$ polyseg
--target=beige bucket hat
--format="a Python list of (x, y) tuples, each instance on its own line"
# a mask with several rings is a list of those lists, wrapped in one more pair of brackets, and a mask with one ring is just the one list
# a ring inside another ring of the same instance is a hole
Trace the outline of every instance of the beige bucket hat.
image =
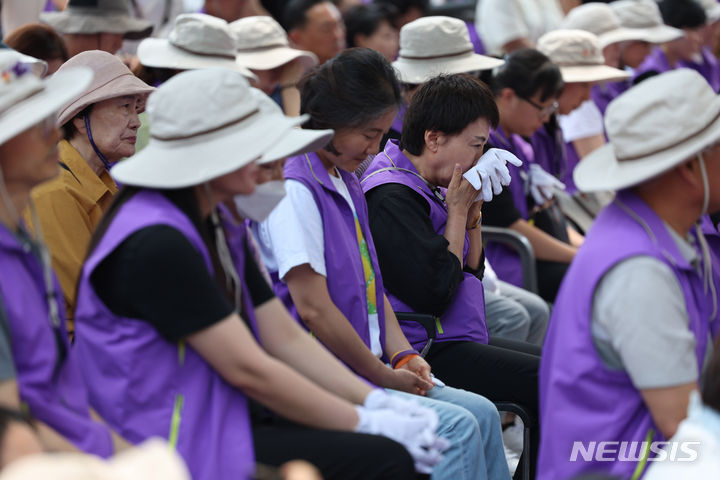
[(431, 16), (418, 19), (403, 26), (400, 31), (400, 47), (398, 59), (392, 64), (398, 72), (398, 76), (402, 83), (421, 84), (440, 74), (453, 74), (492, 69), (504, 64), (504, 60), (477, 54), (470, 40), (466, 24), (462, 21), (456, 18), (442, 16)]
[(664, 24), (659, 8), (655, 0), (619, 0), (610, 4), (610, 6), (618, 18), (622, 26), (626, 28), (643, 32), (644, 36), (642, 40), (656, 44), (669, 42), (685, 36), (682, 30), (669, 26)]
[(638, 185), (679, 165), (720, 139), (720, 99), (700, 74), (692, 69), (677, 69), (648, 79), (625, 92), (609, 104), (605, 118), (605, 126), (609, 142), (584, 158), (574, 170), (574, 180), (579, 189), (586, 192), (616, 190)]
[(566, 29), (573, 29), (584, 30), (593, 33), (598, 37), (601, 48), (603, 48), (614, 43), (625, 41), (649, 41), (645, 32), (641, 30), (626, 28), (621, 25), (620, 21), (611, 7), (604, 3), (597, 3), (593, 2), (577, 6), (570, 11), (561, 24), (561, 28)]
[(88, 68), (67, 68), (47, 79), (43, 80), (33, 72), (33, 64), (26, 61), (28, 57), (10, 49), (1, 49), (0, 54), (0, 122), (0, 145), (58, 111), (60, 107), (85, 88), (91, 81), (93, 74)]
[(548, 33), (539, 38), (536, 48), (551, 59), (560, 69), (564, 83), (596, 82), (616, 81), (629, 78), (630, 74), (622, 70), (605, 65), (604, 58), (598, 39), (594, 34), (581, 30), (556, 30)]
[(40, 14), (40, 20), (48, 24), (60, 33), (77, 34), (115, 33), (124, 35), (126, 39), (137, 40), (147, 37), (152, 33), (153, 27), (152, 22), (136, 18), (130, 15), (127, 0), (70, 0), (66, 10), (59, 12), (45, 12)]
[(237, 47), (237, 62), (246, 67), (255, 70), (270, 70), (298, 59), (307, 70), (318, 63), (317, 56), (312, 52), (291, 48), (287, 39), (287, 34), (275, 20), (267, 16), (251, 16), (232, 22), (229, 26)]
[(58, 124), (64, 125), (89, 105), (112, 98), (128, 95), (147, 95), (155, 89), (135, 76), (119, 58), (109, 53), (98, 50), (91, 50), (77, 54), (62, 65), (56, 73), (79, 67), (89, 68), (94, 74), (92, 82), (84, 89), (62, 106), (59, 111)]
[(137, 54), (141, 64), (150, 67), (186, 70), (205, 68), (225, 68), (238, 71), (248, 78), (255, 79), (255, 75), (237, 61), (236, 56), (235, 42), (226, 20), (200, 13), (178, 14), (174, 26), (167, 39), (153, 38), (148, 38), (142, 41), (138, 47)]
[(713, 23), (720, 20), (720, 3), (716, 0), (697, 0), (704, 9), (707, 17), (707, 24)]

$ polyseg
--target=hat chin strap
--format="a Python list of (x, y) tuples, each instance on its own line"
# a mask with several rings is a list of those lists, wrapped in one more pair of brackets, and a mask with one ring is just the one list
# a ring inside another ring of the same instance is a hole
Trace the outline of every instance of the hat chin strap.
[[(708, 245), (700, 226), (700, 218), (695, 226), (697, 237), (701, 248), (703, 265), (703, 279), (704, 293), (707, 294), (710, 290), (713, 301), (713, 309), (710, 318), (711, 322), (715, 318), (718, 312), (718, 296), (713, 279), (712, 268), (712, 264)], [(706, 170), (704, 158), (701, 152), (697, 154), (700, 168), (703, 185), (703, 204), (701, 216), (706, 214), (709, 204), (709, 182)]]
[(94, 142), (93, 137), (91, 130), (89, 118), (89, 114), (84, 116), (84, 121), (89, 142), (94, 151), (99, 158), (103, 164), (106, 170), (109, 171), (113, 166), (106, 158), (101, 152)]

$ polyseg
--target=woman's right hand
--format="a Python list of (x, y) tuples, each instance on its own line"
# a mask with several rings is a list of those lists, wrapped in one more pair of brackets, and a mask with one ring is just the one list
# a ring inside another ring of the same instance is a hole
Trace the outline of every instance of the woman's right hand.
[(466, 218), (469, 210), (475, 202), (479, 192), (463, 177), (463, 173), (458, 163), (454, 168), (453, 175), (446, 194), (446, 203), (448, 210), (448, 215), (457, 215)]
[(383, 383), (383, 387), (406, 392), (412, 394), (425, 395), (434, 385), (413, 372), (405, 369), (394, 370), (389, 367), (387, 367), (386, 377)]

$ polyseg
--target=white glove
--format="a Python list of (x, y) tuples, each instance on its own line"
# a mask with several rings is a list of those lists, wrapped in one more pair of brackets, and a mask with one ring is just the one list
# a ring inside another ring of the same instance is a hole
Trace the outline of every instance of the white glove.
[(538, 205), (542, 205), (553, 198), (555, 189), (565, 190), (566, 186), (555, 177), (547, 172), (538, 164), (531, 164), (529, 170), (528, 179), (530, 191), (536, 204)]
[(356, 406), (359, 421), (355, 431), (359, 433), (375, 434), (385, 436), (402, 444), (413, 457), (416, 470), (421, 473), (430, 474), (433, 466), (443, 460), (442, 452), (449, 447), (449, 442), (437, 436), (435, 432), (437, 427), (437, 416), (433, 410), (431, 419), (420, 416), (412, 416), (389, 409), (377, 409), (371, 410), (364, 407)]
[(421, 417), (434, 421), (434, 428), (436, 428), (438, 421), (436, 412), (430, 408), (422, 406), (420, 403), (413, 399), (395, 395), (389, 394), (385, 391), (381, 389), (374, 389), (365, 399), (363, 406), (370, 410), (387, 409), (392, 410), (405, 415)]
[(491, 148), (463, 175), (480, 193), (476, 199), (477, 202), (481, 197), (486, 202), (492, 201), (493, 194), (497, 195), (501, 193), (503, 186), (509, 185), (511, 181), (511, 177), (508, 169), (506, 165), (509, 162), (516, 166), (521, 166), (523, 162), (513, 154), (505, 150), (495, 148)]

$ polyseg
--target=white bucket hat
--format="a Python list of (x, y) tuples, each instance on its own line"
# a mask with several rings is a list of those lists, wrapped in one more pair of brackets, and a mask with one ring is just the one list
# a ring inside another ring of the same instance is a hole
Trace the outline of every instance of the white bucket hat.
[(42, 80), (32, 72), (32, 65), (24, 62), (24, 56), (10, 49), (1, 49), (0, 54), (0, 120), (0, 144), (2, 144), (58, 111), (61, 106), (84, 89), (90, 82), (93, 76), (92, 72), (85, 68), (68, 69), (63, 72), (59, 72), (48, 79)]
[(153, 38), (147, 38), (139, 44), (137, 54), (141, 64), (150, 67), (186, 70), (215, 67), (236, 70), (248, 78), (255, 79), (255, 75), (237, 61), (236, 56), (235, 42), (227, 22), (223, 19), (200, 13), (178, 14), (174, 26), (167, 39)]
[(641, 30), (625, 28), (621, 25), (620, 21), (610, 6), (604, 3), (597, 3), (593, 2), (580, 5), (572, 9), (567, 15), (561, 24), (561, 28), (566, 29), (573, 29), (584, 30), (593, 33), (598, 37), (601, 48), (603, 48), (614, 43), (625, 41), (649, 41), (645, 32)]
[(706, 15), (707, 19), (707, 23), (710, 24), (720, 20), (720, 3), (716, 0), (697, 0), (700, 5), (704, 8)]
[(307, 70), (318, 63), (317, 56), (312, 52), (291, 48), (287, 39), (287, 34), (275, 20), (267, 16), (251, 16), (232, 22), (229, 26), (237, 47), (237, 62), (248, 68), (256, 70), (270, 70), (298, 59)]
[(609, 141), (606, 145), (592, 152), (579, 163), (574, 172), (574, 180), (579, 189), (585, 192), (622, 189), (640, 184), (677, 166), (720, 139), (720, 99), (700, 74), (690, 69), (677, 69), (646, 80), (622, 94), (609, 104), (605, 118), (605, 126)]
[(655, 0), (618, 0), (609, 5), (618, 18), (622, 26), (629, 29), (641, 31), (645, 34), (642, 40), (655, 44), (664, 43), (681, 38), (685, 35), (682, 30), (669, 26), (664, 24), (659, 8)]
[(455, 18), (442, 16), (431, 16), (418, 19), (403, 26), (400, 31), (400, 47), (398, 59), (392, 64), (398, 72), (398, 76), (402, 83), (421, 84), (440, 74), (453, 74), (492, 69), (504, 64), (504, 60), (477, 54), (470, 40), (466, 24), (462, 21)]
[(287, 117), (281, 113), (270, 114), (263, 111), (247, 80), (237, 72), (225, 69), (200, 69), (180, 73), (163, 84), (148, 99), (147, 110), (150, 122), (150, 141), (147, 147), (132, 157), (116, 165), (111, 171), (112, 176), (122, 184), (153, 188), (181, 188), (200, 184), (234, 171), (254, 161), (259, 160), (297, 126), (306, 121), (309, 116)]
[(153, 27), (152, 22), (132, 17), (129, 13), (128, 5), (126, 0), (71, 0), (63, 12), (45, 12), (40, 14), (40, 19), (60, 33), (73, 34), (119, 33), (124, 35), (125, 39), (138, 40), (147, 37), (152, 33)]
[(594, 34), (581, 30), (554, 30), (540, 37), (537, 44), (537, 49), (559, 67), (564, 83), (597, 82), (616, 81), (629, 78), (630, 74), (622, 70), (605, 65), (604, 58), (598, 39)]

